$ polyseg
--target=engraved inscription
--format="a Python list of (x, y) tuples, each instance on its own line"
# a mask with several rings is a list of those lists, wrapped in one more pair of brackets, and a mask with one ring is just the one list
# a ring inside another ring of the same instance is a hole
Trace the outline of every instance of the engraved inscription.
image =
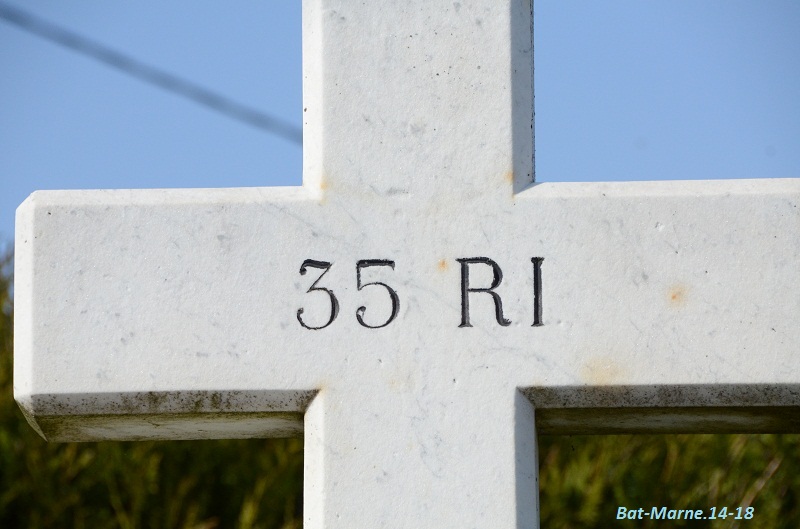
[(385, 283), (377, 281), (362, 283), (361, 272), (363, 268), (379, 266), (387, 266), (394, 270), (395, 262), (388, 260), (370, 259), (372, 260), (359, 260), (356, 265), (357, 287), (359, 291), (368, 286), (373, 285), (382, 287), (386, 289), (391, 299), (392, 309), (390, 317), (384, 323), (377, 325), (371, 325), (365, 322), (363, 317), (367, 307), (363, 306), (359, 307), (356, 312), (356, 316), (359, 323), (363, 326), (369, 328), (381, 328), (386, 326), (392, 322), (397, 316), (399, 309), (399, 299), (397, 293), (389, 286)]
[(542, 257), (533, 257), (531, 260), (533, 264), (533, 276), (534, 298), (534, 315), (532, 327), (533, 325), (534, 327), (543, 325), (542, 320), (542, 286), (541, 269), (544, 258)]
[[(502, 271), (498, 264), (494, 261), (486, 257), (476, 257), (472, 258), (458, 258), (457, 261), (461, 263), (461, 283), (462, 315), (460, 327), (471, 327), (469, 315), (469, 293), (487, 293), (492, 297), (495, 307), (495, 314), (497, 322), (502, 326), (508, 326), (512, 322), (503, 316), (502, 301), (499, 295), (493, 290), (501, 284), (503, 278)], [(493, 281), (489, 287), (473, 287), (470, 285), (469, 272), (469, 266), (474, 264), (481, 264), (491, 266), (493, 274)]]
[(307, 329), (314, 330), (319, 330), (328, 327), (337, 317), (339, 310), (339, 306), (338, 301), (332, 291), (324, 287), (318, 287), (317, 284), (328, 271), (333, 263), (322, 261), (318, 261), (310, 259), (306, 259), (302, 264), (299, 271), (300, 275), (306, 275), (308, 268), (316, 268), (324, 270), (312, 284), (307, 293), (317, 291), (324, 292), (330, 297), (331, 309), (329, 319), (324, 325), (318, 326), (311, 326), (306, 324), (303, 319), (304, 308), (297, 309), (297, 318), (301, 326)]
[[(374, 324), (369, 323), (365, 320), (366, 306), (359, 307), (356, 311), (356, 319), (361, 326), (372, 329), (385, 327), (395, 320), (399, 311), (399, 297), (396, 291), (386, 283), (378, 281), (363, 282), (361, 272), (365, 269), (371, 267), (388, 267), (394, 270), (395, 262), (390, 260), (380, 259), (366, 259), (356, 262), (356, 286), (359, 291), (367, 287), (380, 287), (385, 289), (391, 299), (391, 313), (388, 319), (382, 323)], [(332, 266), (331, 262), (306, 259), (302, 264), (299, 271), (300, 275), (305, 275), (310, 267), (324, 270), (312, 284), (306, 293), (319, 292), (324, 292), (329, 298), (331, 306), (329, 318), (325, 324), (317, 326), (310, 325), (304, 320), (303, 316), (305, 309), (301, 307), (297, 311), (297, 319), (301, 326), (310, 330), (321, 330), (331, 325), (337, 317), (339, 312), (339, 303), (334, 293), (330, 289), (317, 285)]]
[[(489, 294), (494, 304), (496, 321), (502, 328), (511, 325), (512, 321), (504, 316), (502, 299), (496, 291), (503, 279), (503, 271), (495, 261), (487, 257), (456, 258), (460, 264), (461, 276), (461, 320), (459, 328), (472, 327), (470, 320), (470, 294)], [(364, 270), (374, 267), (387, 267), (395, 270), (395, 261), (386, 259), (363, 259), (356, 262), (356, 289), (361, 291), (368, 287), (383, 288), (391, 301), (391, 313), (385, 321), (375, 321), (366, 316), (368, 310), (365, 305), (358, 307), (355, 312), (357, 322), (363, 327), (370, 329), (377, 329), (389, 326), (399, 315), (400, 297), (395, 289), (383, 281), (364, 281), (361, 274)], [(331, 262), (306, 259), (302, 264), (299, 271), (302, 276), (311, 268), (323, 270), (305, 293), (321, 292), (328, 296), (330, 303), (330, 312), (327, 322), (320, 326), (309, 325), (303, 317), (305, 309), (301, 307), (297, 311), (297, 320), (303, 328), (311, 330), (321, 330), (331, 325), (337, 318), (339, 311), (339, 302), (333, 291), (318, 284), (332, 266)], [(533, 271), (533, 318), (532, 327), (543, 326), (542, 273), (543, 257), (531, 257)], [(488, 266), (492, 273), (492, 282), (487, 286), (477, 286), (471, 283), (470, 270), (472, 266)]]

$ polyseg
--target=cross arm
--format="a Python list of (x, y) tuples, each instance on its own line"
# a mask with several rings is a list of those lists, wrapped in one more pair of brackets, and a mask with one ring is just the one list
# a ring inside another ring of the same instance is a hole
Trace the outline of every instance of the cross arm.
[[(15, 270), (15, 397), (29, 422), (44, 438), (61, 441), (112, 439), (172, 439), (300, 435), (304, 411), (313, 397), (316, 382), (304, 376), (314, 370), (312, 362), (278, 336), (280, 327), (292, 323), (296, 301), (290, 297), (299, 289), (297, 269), (305, 256), (294, 242), (313, 238), (317, 227), (311, 214), (319, 204), (302, 188), (269, 189), (86, 191), (36, 191), (17, 211)], [(269, 314), (286, 314), (285, 320), (266, 322)], [(293, 357), (299, 363), (297, 372), (290, 369)]]
[(533, 226), (544, 260), (545, 323), (540, 336), (554, 353), (547, 374), (519, 384), (536, 409), (537, 430), (543, 433), (741, 432), (800, 431), (800, 369), (797, 358), (800, 335), (797, 322), (800, 317), (800, 179), (536, 185), (518, 196), (518, 205), (537, 210), (537, 217), (562, 229), (550, 232), (543, 226)]

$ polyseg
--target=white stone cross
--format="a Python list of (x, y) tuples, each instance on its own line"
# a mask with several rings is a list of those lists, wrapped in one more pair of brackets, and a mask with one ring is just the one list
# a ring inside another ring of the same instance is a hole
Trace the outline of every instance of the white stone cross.
[(34, 193), (18, 210), (16, 241), (15, 396), (35, 429), (50, 440), (231, 438), (303, 434), (305, 438), (305, 528), (529, 528), (538, 526), (536, 432), (765, 431), (797, 430), (800, 423), (800, 180), (579, 184), (533, 184), (532, 17), (530, 0), (382, 1), (306, 0), (303, 7), (305, 137), (303, 187), (205, 190), (75, 191)]

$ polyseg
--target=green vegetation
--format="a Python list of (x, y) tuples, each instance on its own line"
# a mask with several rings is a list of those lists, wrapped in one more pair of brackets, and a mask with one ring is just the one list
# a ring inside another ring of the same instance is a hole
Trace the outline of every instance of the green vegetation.
[[(547, 529), (621, 528), (632, 529), (674, 527), (711, 528), (715, 529), (764, 527), (793, 529), (800, 526), (800, 435), (686, 435), (665, 435), (569, 436), (558, 437), (545, 436), (540, 439), (541, 526)], [(702, 509), (707, 517), (714, 506), (718, 514), (722, 506), (735, 515), (739, 506), (743, 517), (748, 506), (754, 508), (752, 519), (735, 520), (734, 516), (713, 520), (616, 520), (618, 506), (649, 511), (652, 507), (672, 509)]]
[[(42, 441), (25, 421), (12, 398), (12, 354), (11, 255), (0, 259), (0, 528), (230, 528), (301, 528), (302, 488), (302, 440), (278, 440), (52, 444)], [(540, 439), (542, 528), (555, 529), (690, 527), (723, 528), (800, 528), (800, 437), (793, 435), (672, 435), (650, 436), (544, 437)], [(697, 509), (754, 507), (753, 520), (677, 521), (615, 520), (618, 506), (633, 508)]]

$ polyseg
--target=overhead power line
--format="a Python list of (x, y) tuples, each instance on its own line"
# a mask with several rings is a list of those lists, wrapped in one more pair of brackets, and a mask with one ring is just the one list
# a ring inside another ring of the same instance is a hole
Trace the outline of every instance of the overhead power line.
[(141, 62), (126, 55), (71, 31), (45, 21), (36, 16), (0, 2), (0, 18), (28, 32), (84, 55), (155, 86), (187, 98), (201, 105), (295, 143), (302, 145), (302, 129), (279, 118), (271, 116), (251, 107), (233, 101), (222, 95), (197, 84)]

